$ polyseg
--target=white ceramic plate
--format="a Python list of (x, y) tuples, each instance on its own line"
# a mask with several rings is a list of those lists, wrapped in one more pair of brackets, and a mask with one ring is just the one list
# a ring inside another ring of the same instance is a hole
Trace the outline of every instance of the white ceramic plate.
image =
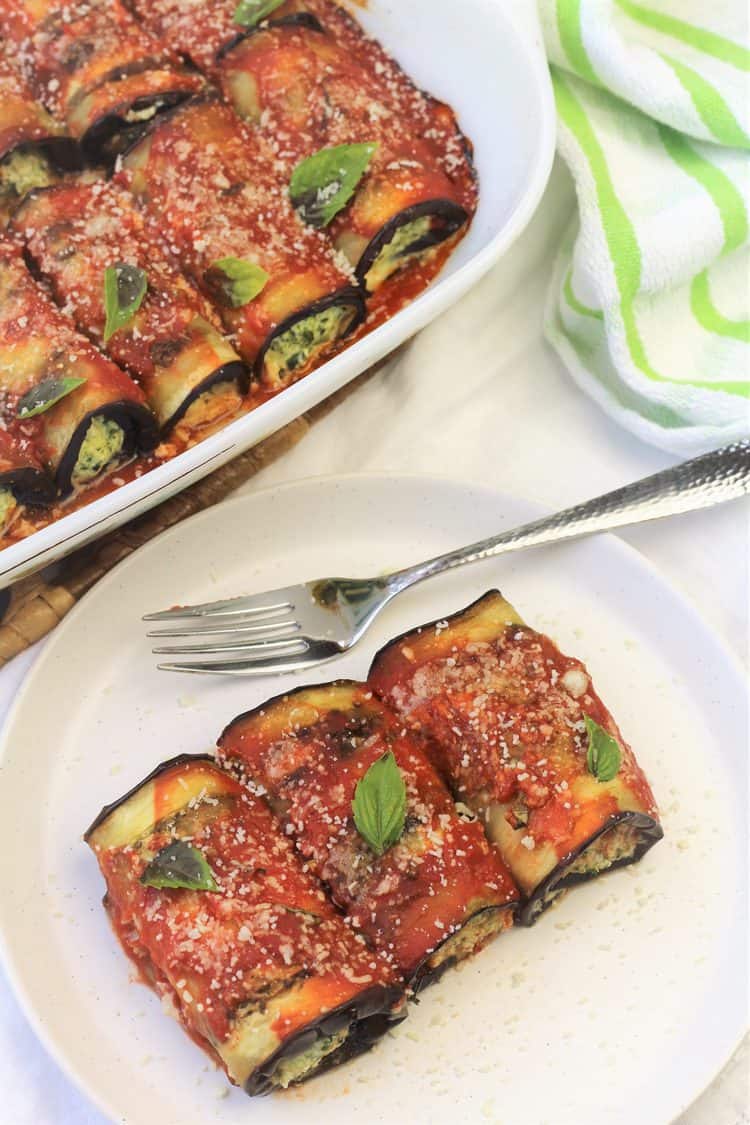
[[(425, 478), (355, 477), (309, 481), (236, 499), (185, 523), (135, 554), (94, 589), (56, 632), (21, 692), (3, 736), (0, 811), (6, 858), (0, 907), (0, 929), (9, 974), (35, 1028), (59, 1063), (105, 1112), (128, 1125), (270, 1123), (289, 1125), (414, 1122), (501, 1122), (505, 1125), (666, 1125), (709, 1083), (741, 1036), (745, 1015), (746, 748), (743, 681), (728, 654), (692, 610), (638, 554), (611, 537), (480, 564), (427, 583), (393, 602), (357, 651), (312, 673), (278, 679), (228, 681), (157, 673), (140, 614), (166, 605), (259, 590), (332, 573), (367, 576), (477, 539), (538, 514), (533, 505), (479, 488)], [(368, 1055), (289, 1094), (251, 1103), (212, 1068), (145, 988), (133, 981), (99, 903), (104, 888), (94, 859), (79, 837), (102, 805), (118, 797), (166, 757), (208, 750), (228, 719), (288, 685), (365, 674), (375, 649), (400, 631), (456, 610), (497, 584), (528, 620), (588, 662), (598, 688), (635, 748), (663, 810), (666, 838), (638, 865), (577, 889), (530, 930), (514, 930), (427, 992), (406, 1023)]]
[(479, 209), (469, 232), (432, 286), (391, 320), (264, 405), (165, 464), (0, 552), (0, 589), (146, 510), (206, 475), (318, 403), (385, 356), (450, 307), (486, 273), (524, 229), (539, 202), (552, 166), (555, 135), (554, 106), (535, 5), (528, 0), (402, 0), (371, 0), (366, 7), (356, 9), (357, 18), (394, 54), (418, 84), (456, 107), (462, 127), (474, 143), (481, 192)]

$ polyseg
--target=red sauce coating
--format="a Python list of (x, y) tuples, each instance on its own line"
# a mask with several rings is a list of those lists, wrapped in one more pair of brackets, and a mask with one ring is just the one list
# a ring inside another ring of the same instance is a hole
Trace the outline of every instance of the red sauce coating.
[(0, 4), (0, 32), (12, 44), (37, 97), (54, 113), (64, 117), (74, 107), (77, 99), (117, 72), (153, 69), (160, 63), (178, 64), (177, 54), (148, 34), (119, 0), (13, 0)]
[(32, 92), (9, 57), (0, 48), (0, 159), (22, 143), (36, 141), (62, 135), (62, 129), (34, 99)]
[[(268, 791), (299, 851), (353, 923), (380, 949), (409, 981), (433, 952), (482, 908), (508, 905), (519, 898), (512, 878), (496, 852), (488, 844), (479, 821), (461, 818), (447, 789), (421, 746), (362, 685), (334, 685), (338, 700), (328, 710), (320, 699), (320, 689), (297, 693), (234, 721), (219, 742), (220, 761), (238, 767), (248, 780)], [(406, 825), (401, 839), (380, 857), (373, 851), (355, 827), (352, 806), (357, 784), (377, 760), (391, 750), (407, 787)]]
[[(237, 1011), (246, 1005), (262, 1008), (265, 998), (305, 982), (302, 1002), (276, 1021), (273, 1028), (282, 1040), (331, 1009), (348, 1003), (374, 984), (390, 984), (392, 977), (382, 961), (348, 929), (314, 881), (306, 873), (265, 805), (223, 774), (220, 793), (194, 798), (183, 812), (189, 817), (189, 829), (182, 818), (159, 821), (169, 792), (194, 770), (219, 773), (207, 763), (186, 763), (163, 773), (156, 786), (154, 804), (155, 829), (135, 846), (103, 848), (91, 840), (107, 885), (108, 908), (120, 939), (158, 991), (172, 999), (186, 1028), (200, 1039), (218, 1045), (229, 1037)], [(219, 893), (147, 887), (139, 881), (150, 856), (182, 836), (204, 855), (219, 887)]]
[(583, 716), (589, 716), (617, 740), (623, 757), (616, 780), (630, 794), (630, 802), (651, 816), (658, 816), (654, 798), (644, 774), (611, 715), (593, 688), (590, 677), (581, 661), (563, 655), (549, 638), (523, 625), (508, 625), (492, 640), (470, 640), (462, 634), (460, 615), (395, 641), (377, 656), (368, 681), (376, 693), (389, 702), (410, 726), (430, 736), (440, 766), (455, 792), (475, 809), (495, 803), (511, 805), (505, 816), (512, 828), (524, 827), (528, 847), (548, 842), (561, 858), (591, 837), (621, 807), (614, 793), (602, 786), (601, 794), (579, 802), (571, 792), (578, 777), (590, 777), (587, 766), (588, 739)]
[[(477, 203), (477, 189), (467, 152), (467, 142), (461, 134), (453, 110), (418, 90), (389, 56), (373, 41), (365, 38), (358, 25), (339, 42), (335, 36), (335, 7), (324, 5), (325, 15), (334, 21), (334, 33), (321, 33), (304, 26), (273, 26), (255, 33), (221, 58), (216, 70), (227, 100), (235, 100), (243, 75), (251, 80), (257, 109), (255, 120), (280, 161), (291, 170), (300, 160), (319, 150), (343, 144), (373, 142), (379, 145), (356, 195), (360, 204), (348, 209), (330, 230), (334, 240), (339, 227), (356, 230), (370, 237), (397, 211), (426, 200), (448, 198), (472, 213)], [(349, 32), (348, 17), (343, 26)]]

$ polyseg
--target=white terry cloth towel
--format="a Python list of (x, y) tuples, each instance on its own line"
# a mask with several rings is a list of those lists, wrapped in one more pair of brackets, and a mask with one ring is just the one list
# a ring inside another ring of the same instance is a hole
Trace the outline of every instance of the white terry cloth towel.
[(539, 0), (558, 113), (558, 150), (575, 178), (579, 212), (559, 252), (546, 311), (545, 332), (578, 384), (615, 418), (642, 439), (679, 454), (691, 455), (750, 434), (750, 40), (748, 6), (736, 0), (651, 0), (647, 5), (621, 0)]

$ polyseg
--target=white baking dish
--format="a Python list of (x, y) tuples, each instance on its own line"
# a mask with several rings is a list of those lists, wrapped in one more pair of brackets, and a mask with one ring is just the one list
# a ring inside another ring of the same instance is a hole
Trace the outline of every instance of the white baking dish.
[(0, 552), (0, 588), (45, 565), (160, 502), (209, 473), (316, 404), (389, 353), (451, 306), (488, 271), (524, 228), (539, 201), (549, 175), (554, 149), (554, 108), (533, 0), (390, 0), (373, 0), (356, 14), (402, 64), (417, 83), (455, 107), (464, 130), (474, 143), (481, 190), (479, 210), (469, 233), (434, 284), (393, 319), (272, 400), (176, 458)]

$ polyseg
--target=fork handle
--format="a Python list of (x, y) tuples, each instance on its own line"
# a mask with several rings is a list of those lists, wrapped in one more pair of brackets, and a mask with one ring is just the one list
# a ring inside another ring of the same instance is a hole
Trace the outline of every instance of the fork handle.
[(750, 492), (750, 440), (742, 440), (675, 466), (593, 499), (464, 548), (456, 550), (394, 573), (387, 582), (394, 594), (425, 579), (460, 566), (525, 548), (560, 542), (635, 524), (710, 507), (746, 495)]

